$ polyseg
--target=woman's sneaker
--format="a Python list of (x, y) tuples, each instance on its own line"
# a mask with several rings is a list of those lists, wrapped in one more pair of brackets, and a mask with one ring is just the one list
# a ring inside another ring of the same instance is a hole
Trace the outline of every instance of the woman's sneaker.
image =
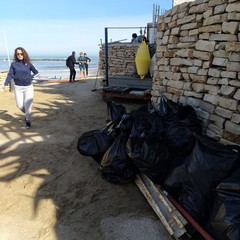
[(27, 129), (31, 128), (31, 124), (30, 121), (26, 121), (26, 127)]

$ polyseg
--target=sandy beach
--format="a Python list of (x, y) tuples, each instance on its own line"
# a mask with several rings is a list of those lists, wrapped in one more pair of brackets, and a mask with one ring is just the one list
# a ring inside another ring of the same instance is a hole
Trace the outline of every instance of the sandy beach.
[[(0, 167), (0, 240), (106, 240), (124, 240), (128, 239), (135, 240), (166, 240), (171, 239), (152, 209), (134, 182), (121, 185), (114, 185), (106, 181), (102, 176), (99, 166), (92, 158), (80, 155), (77, 149), (77, 142), (80, 135), (84, 132), (105, 127), (107, 115), (106, 103), (102, 100), (99, 91), (92, 91), (95, 83), (94, 77), (83, 82), (79, 81), (75, 83), (59, 82), (51, 83), (46, 81), (44, 82), (34, 83), (35, 91), (32, 122), (33, 128), (25, 130), (24, 116), (16, 107), (14, 93), (0, 93), (1, 108), (0, 129)], [(140, 103), (131, 103), (123, 101), (128, 110), (138, 107)]]

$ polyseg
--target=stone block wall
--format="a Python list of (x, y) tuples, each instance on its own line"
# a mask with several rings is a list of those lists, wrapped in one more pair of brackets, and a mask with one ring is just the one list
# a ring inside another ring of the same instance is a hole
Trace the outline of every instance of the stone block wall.
[[(137, 74), (135, 63), (135, 58), (137, 50), (139, 46), (139, 44), (122, 43), (109, 43), (108, 46), (108, 70), (109, 76), (136, 76)], [(99, 52), (99, 67), (100, 73), (101, 75), (105, 75), (105, 45), (102, 45)], [(149, 46), (150, 55), (151, 57), (155, 54), (156, 47), (153, 43), (147, 46)]]
[(158, 26), (156, 56), (156, 63), (152, 91), (152, 100), (156, 103), (162, 93), (169, 99), (184, 105), (191, 105), (196, 111), (203, 124), (204, 133), (208, 136), (227, 144), (235, 143), (240, 144), (240, 32), (240, 0), (197, 0), (193, 2), (189, 2), (177, 5), (158, 18)]

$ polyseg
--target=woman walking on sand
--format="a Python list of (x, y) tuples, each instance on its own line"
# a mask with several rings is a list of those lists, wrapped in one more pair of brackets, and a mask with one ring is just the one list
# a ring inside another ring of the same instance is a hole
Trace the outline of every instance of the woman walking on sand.
[(14, 56), (14, 60), (11, 64), (9, 71), (4, 84), (4, 90), (6, 93), (9, 89), (9, 85), (12, 79), (14, 80), (15, 85), (14, 89), (15, 93), (17, 107), (24, 113), (25, 113), (25, 118), (26, 128), (31, 128), (31, 124), (30, 119), (31, 119), (32, 107), (34, 91), (32, 83), (33, 77), (37, 75), (38, 74), (38, 70), (34, 67), (30, 61), (29, 55), (28, 54), (24, 48), (20, 47), (19, 47), (15, 49)]

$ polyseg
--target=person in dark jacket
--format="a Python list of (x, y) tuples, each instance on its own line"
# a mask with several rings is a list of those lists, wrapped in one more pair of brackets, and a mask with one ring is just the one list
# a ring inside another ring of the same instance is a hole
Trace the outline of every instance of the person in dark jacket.
[(76, 62), (75, 51), (72, 51), (72, 55), (69, 56), (66, 61), (66, 65), (70, 70), (69, 82), (74, 82), (75, 80), (76, 75), (75, 64), (79, 64)]
[(87, 55), (87, 53), (84, 53), (85, 63), (86, 72), (86, 76), (88, 76), (88, 65), (91, 61), (91, 60)]
[(25, 112), (25, 118), (26, 128), (31, 128), (31, 124), (30, 119), (31, 119), (32, 107), (34, 91), (32, 83), (33, 78), (38, 74), (38, 70), (34, 67), (30, 60), (29, 56), (25, 49), (21, 47), (19, 47), (15, 49), (14, 56), (14, 61), (12, 62), (4, 84), (4, 90), (6, 93), (9, 89), (9, 85), (12, 79), (14, 80), (14, 85), (15, 83), (14, 89), (16, 100), (17, 106), (24, 114)]

